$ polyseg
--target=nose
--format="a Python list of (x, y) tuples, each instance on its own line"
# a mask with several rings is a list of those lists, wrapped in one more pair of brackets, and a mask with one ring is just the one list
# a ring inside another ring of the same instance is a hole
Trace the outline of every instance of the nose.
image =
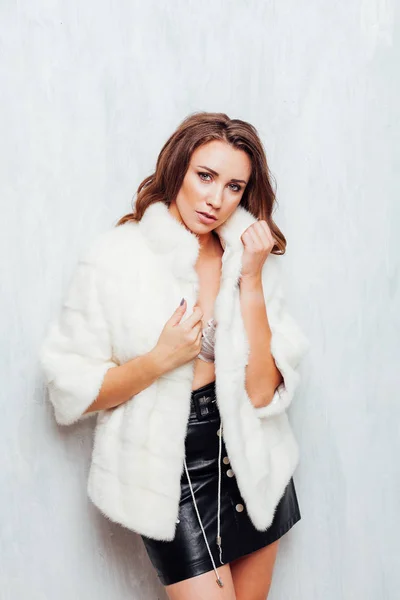
[(217, 186), (213, 195), (208, 198), (207, 203), (211, 205), (212, 207), (216, 209), (220, 208), (223, 200), (223, 188), (220, 188)]

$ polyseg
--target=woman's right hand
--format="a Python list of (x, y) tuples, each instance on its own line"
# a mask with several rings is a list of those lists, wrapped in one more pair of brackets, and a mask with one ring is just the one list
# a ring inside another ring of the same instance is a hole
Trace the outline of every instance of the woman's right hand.
[(178, 306), (172, 315), (165, 324), (154, 350), (154, 354), (158, 356), (164, 367), (165, 371), (169, 371), (182, 365), (195, 358), (199, 353), (201, 349), (202, 321), (203, 311), (196, 305), (192, 313), (188, 318), (181, 322), (182, 317), (186, 309), (186, 299), (183, 304)]

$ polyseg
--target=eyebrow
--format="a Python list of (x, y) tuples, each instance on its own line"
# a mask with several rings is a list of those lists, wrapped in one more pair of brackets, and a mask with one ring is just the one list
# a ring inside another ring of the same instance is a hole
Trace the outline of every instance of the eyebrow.
[[(217, 176), (219, 176), (219, 174), (214, 170), (206, 166), (200, 165), (198, 165), (198, 168), (203, 168), (208, 170), (212, 173)], [(246, 186), (247, 182), (244, 180), (233, 178), (230, 180), (233, 182), (241, 182), (245, 184)]]

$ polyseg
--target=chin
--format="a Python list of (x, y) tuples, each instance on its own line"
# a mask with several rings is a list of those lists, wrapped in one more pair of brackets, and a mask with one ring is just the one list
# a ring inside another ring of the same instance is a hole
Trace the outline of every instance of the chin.
[(197, 234), (203, 234), (211, 230), (211, 227), (204, 224), (198, 223), (194, 223), (185, 226), (189, 229), (194, 233)]

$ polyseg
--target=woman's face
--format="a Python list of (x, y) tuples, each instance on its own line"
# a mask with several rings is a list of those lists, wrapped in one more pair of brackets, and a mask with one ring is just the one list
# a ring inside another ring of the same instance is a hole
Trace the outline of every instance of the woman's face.
[[(251, 174), (251, 161), (249, 157), (244, 151), (236, 149), (222, 141), (214, 140), (196, 149), (192, 155), (191, 160), (175, 202), (171, 204), (170, 211), (177, 218), (189, 229), (194, 233), (201, 235), (207, 234), (221, 225), (234, 211), (240, 202)], [(207, 213), (216, 219), (208, 219), (200, 213)]]

